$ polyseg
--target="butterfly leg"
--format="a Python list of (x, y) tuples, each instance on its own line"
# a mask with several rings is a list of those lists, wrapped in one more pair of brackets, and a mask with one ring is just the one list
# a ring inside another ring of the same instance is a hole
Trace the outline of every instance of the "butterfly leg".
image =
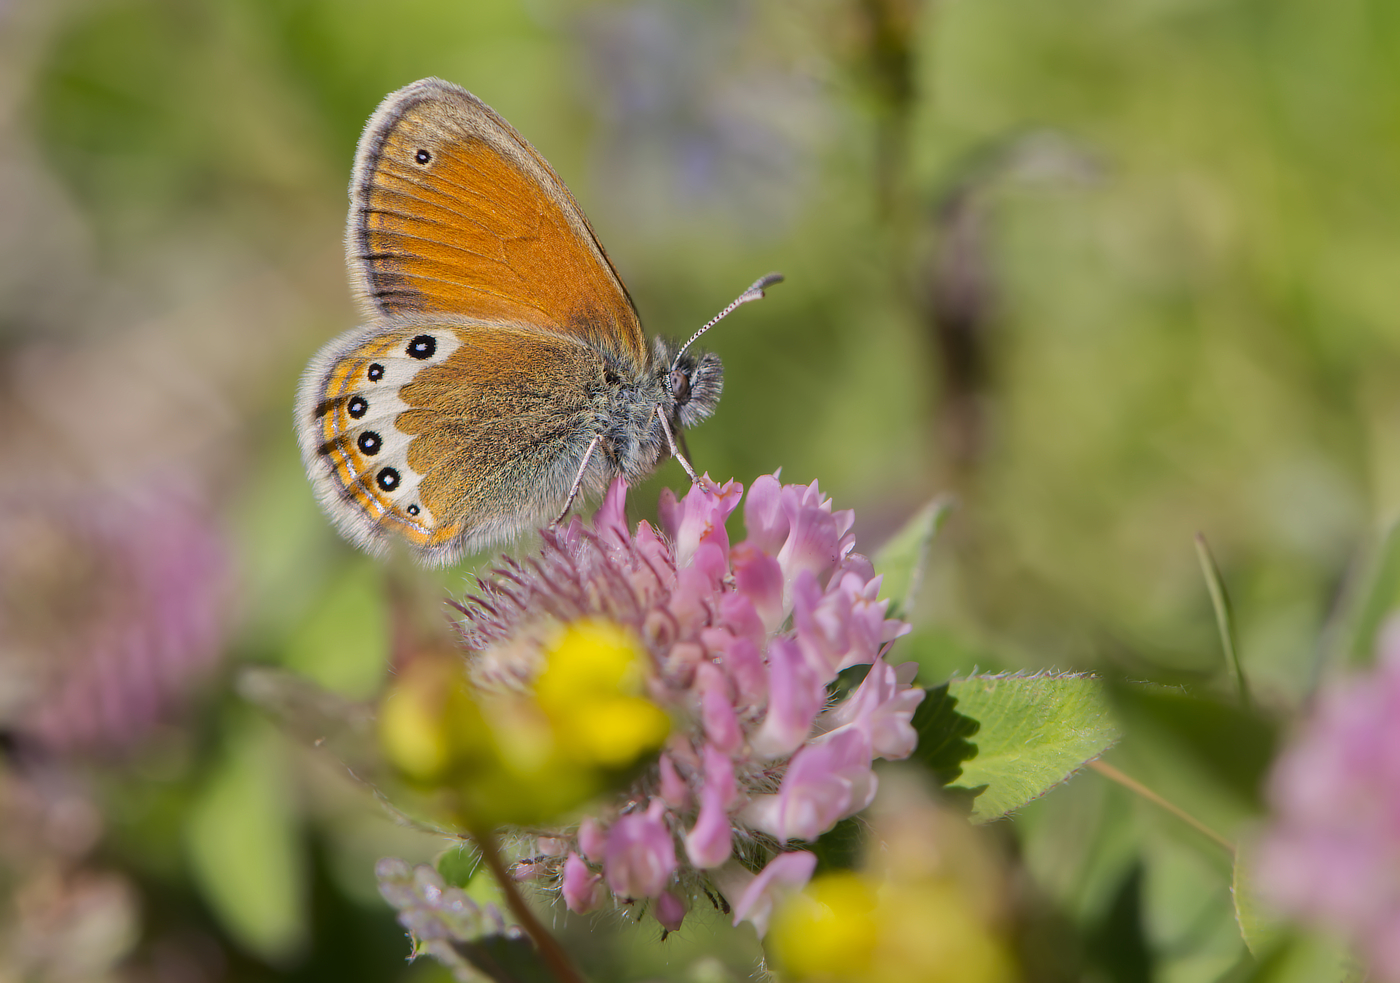
[(559, 525), (567, 515), (581, 489), (581, 484), (592, 455), (600, 443), (600, 437), (595, 436), (587, 448), (562, 510), (551, 525)]
[(693, 484), (700, 484), (700, 480), (695, 473), (691, 465), (678, 448), (662, 406), (657, 404), (656, 412), (667, 440), (671, 454), (680, 462)]

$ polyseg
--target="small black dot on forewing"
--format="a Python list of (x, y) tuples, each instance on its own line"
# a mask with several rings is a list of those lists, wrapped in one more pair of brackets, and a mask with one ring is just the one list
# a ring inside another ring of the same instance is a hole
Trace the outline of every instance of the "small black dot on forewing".
[(370, 382), (378, 382), (383, 378), (385, 370), (383, 365), (378, 363), (371, 363), (367, 370), (367, 377)]
[(411, 504), (407, 506), (406, 511), (410, 516), (418, 516), (420, 513), (420, 507), (416, 504)]
[(415, 161), (421, 165), (426, 165), (430, 163), (432, 159), (431, 153), (427, 149), (418, 148), (414, 156)]

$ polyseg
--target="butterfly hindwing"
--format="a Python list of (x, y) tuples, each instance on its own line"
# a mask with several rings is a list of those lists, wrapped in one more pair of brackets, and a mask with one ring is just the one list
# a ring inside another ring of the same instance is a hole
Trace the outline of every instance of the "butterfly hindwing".
[[(329, 343), (309, 365), (297, 405), (303, 456), (318, 493), (344, 534), (361, 546), (379, 552), (396, 533), (428, 559), (447, 563), (462, 553), (549, 521), (567, 494), (597, 426), (595, 396), (602, 384), (605, 362), (587, 343), (517, 325), (465, 323), (404, 324), (353, 331)], [(586, 490), (597, 490), (605, 480), (603, 460), (596, 458), (584, 480)]]
[(642, 330), (630, 298), (577, 203), (543, 158), (501, 118), (467, 91), (437, 79), (425, 79), (390, 96), (371, 119), (359, 144), (347, 234), (347, 257), (359, 289), (377, 315), (387, 318), (441, 315), (532, 325), (543, 331), (574, 336), (643, 362), (647, 356)]

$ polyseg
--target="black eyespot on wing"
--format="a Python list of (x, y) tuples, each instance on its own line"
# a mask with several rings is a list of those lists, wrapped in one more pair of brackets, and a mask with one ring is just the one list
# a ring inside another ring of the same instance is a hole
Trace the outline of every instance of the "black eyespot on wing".
[(426, 165), (431, 162), (432, 156), (430, 152), (425, 149), (420, 149), (416, 150), (415, 157), (416, 162), (422, 165)]
[(373, 363), (368, 367), (367, 374), (367, 378), (372, 382), (378, 382), (384, 377), (384, 366), (378, 363)]
[(416, 516), (420, 514), (420, 507), (416, 504), (411, 504), (406, 508), (406, 512), (411, 516)]
[(432, 335), (422, 334), (413, 338), (405, 351), (410, 357), (421, 360), (425, 360), (432, 357), (436, 350), (436, 340)]
[(347, 411), (350, 417), (357, 419), (362, 418), (366, 413), (369, 407), (367, 400), (360, 396), (355, 396), (348, 402)]
[(376, 476), (376, 484), (382, 491), (391, 492), (399, 486), (401, 480), (399, 472), (390, 466), (380, 469)]
[(379, 434), (373, 431), (365, 431), (358, 436), (357, 445), (360, 451), (364, 454), (370, 456), (377, 454), (382, 447), (382, 439)]

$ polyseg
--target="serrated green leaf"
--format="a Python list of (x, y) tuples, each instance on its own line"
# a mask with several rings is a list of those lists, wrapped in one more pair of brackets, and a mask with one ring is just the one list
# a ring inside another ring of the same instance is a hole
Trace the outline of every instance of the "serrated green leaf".
[(1255, 855), (1254, 846), (1247, 841), (1237, 846), (1232, 877), (1232, 892), (1238, 926), (1245, 944), (1256, 960), (1255, 971), (1247, 977), (1250, 983), (1362, 983), (1366, 977), (1365, 970), (1338, 939), (1296, 931), (1260, 901), (1254, 887)]
[(909, 521), (882, 546), (872, 559), (876, 571), (883, 576), (881, 596), (892, 599), (890, 616), (905, 616), (909, 612), (922, 580), (932, 539), (951, 510), (952, 500), (946, 496), (939, 496), (920, 509)]
[(919, 736), (918, 745), (910, 759), (928, 768), (940, 785), (949, 785), (961, 775), (963, 762), (977, 754), (977, 748), (969, 739), (978, 732), (979, 725), (977, 721), (957, 711), (958, 700), (949, 694), (949, 683), (927, 689), (925, 697), (912, 717), (912, 725)]
[(1283, 933), (1283, 925), (1259, 902), (1254, 888), (1253, 869), (1253, 851), (1249, 843), (1239, 843), (1236, 848), (1232, 877), (1232, 891), (1236, 917), (1242, 937), (1249, 951), (1257, 958), (1262, 958), (1279, 944)]
[(1031, 676), (1008, 675), (976, 676), (950, 682), (948, 692), (959, 701), (959, 712), (980, 722), (975, 738), (976, 756), (965, 761), (957, 786), (970, 789), (985, 786), (974, 802), (971, 820), (983, 823), (1010, 813), (1057, 786), (1090, 761), (1100, 756), (1117, 741), (1119, 733), (1101, 682), (1092, 676), (1077, 674), (1058, 675), (1046, 674)]
[(1310, 934), (1295, 933), (1281, 938), (1279, 942), (1256, 959), (1251, 972), (1230, 979), (1237, 979), (1244, 983), (1367, 983), (1368, 975), (1365, 968), (1338, 940)]

